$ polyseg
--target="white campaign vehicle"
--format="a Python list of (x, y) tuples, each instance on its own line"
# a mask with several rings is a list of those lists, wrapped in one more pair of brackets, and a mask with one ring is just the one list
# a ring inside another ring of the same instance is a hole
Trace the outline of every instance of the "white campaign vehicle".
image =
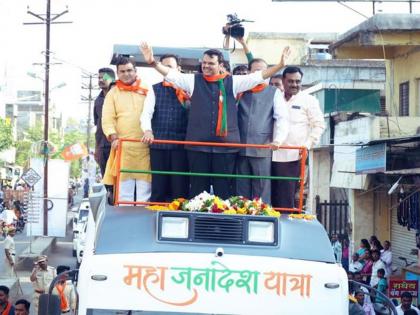
[(86, 240), (87, 222), (85, 222), (83, 226), (80, 230), (76, 238), (75, 242), (75, 246), (77, 263), (79, 265), (81, 264), (85, 246)]
[(303, 314), (341, 315), (348, 314), (348, 287), (346, 273), (335, 261), (328, 237), (322, 225), (316, 220), (306, 220), (302, 218), (291, 218), (285, 213), (280, 218), (260, 216), (236, 215), (174, 211), (151, 211), (143, 207), (113, 207), (105, 204), (105, 193), (103, 191), (92, 196), (91, 200), (96, 197), (101, 200), (97, 210), (92, 206), (86, 231), (86, 242), (78, 279), (79, 315), (156, 314)]

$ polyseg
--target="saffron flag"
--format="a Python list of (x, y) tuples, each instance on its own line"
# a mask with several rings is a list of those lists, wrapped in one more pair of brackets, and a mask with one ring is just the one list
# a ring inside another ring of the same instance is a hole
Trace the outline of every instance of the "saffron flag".
[(88, 155), (87, 149), (85, 145), (83, 144), (78, 143), (68, 146), (62, 151), (61, 155), (65, 161), (71, 161), (79, 159)]

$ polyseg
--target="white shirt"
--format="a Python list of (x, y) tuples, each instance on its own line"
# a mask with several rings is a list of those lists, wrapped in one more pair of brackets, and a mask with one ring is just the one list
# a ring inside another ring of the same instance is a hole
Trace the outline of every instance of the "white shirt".
[[(274, 96), (274, 106), (273, 110), (274, 112), (273, 117), (275, 121), (273, 135), (273, 142), (281, 144), (286, 140), (289, 130), (289, 112), (282, 102), (283, 96), (282, 92), (277, 89)], [(143, 131), (152, 130), (151, 123), (154, 113), (156, 98), (153, 89), (150, 89), (144, 104), (144, 108), (140, 118), (141, 127)], [(246, 83), (239, 79), (236, 78), (245, 76), (232, 76), (232, 86), (233, 92), (241, 93)], [(191, 95), (194, 88), (194, 76), (191, 74), (187, 74), (192, 78), (185, 78), (184, 84), (188, 85), (190, 90), (187, 90), (175, 83), (179, 87)], [(253, 82), (251, 88), (260, 83), (261, 75), (257, 76), (259, 77), (252, 76), (250, 82)], [(166, 78), (167, 81), (174, 80), (173, 75), (168, 75)], [(176, 75), (174, 79), (179, 80)], [(261, 74), (261, 71), (257, 72)]]
[[(283, 95), (280, 106), (287, 107), (289, 112), (289, 132), (284, 144), (288, 146), (304, 146), (309, 149), (319, 142), (321, 136), (325, 128), (325, 124), (323, 114), (321, 111), (318, 100), (313, 96), (301, 91), (297, 94), (293, 96), (287, 101)], [(273, 152), (273, 161), (278, 162), (287, 162), (299, 160), (299, 150), (287, 150), (281, 149)]]
[(381, 257), (380, 259), (384, 262), (385, 266), (385, 270), (386, 272), (385, 276), (387, 277), (392, 274), (392, 254), (391, 250), (382, 250), (381, 253)]
[(370, 286), (374, 287), (379, 281), (379, 279), (377, 275), (377, 271), (382, 268), (383, 269), (385, 270), (385, 265), (380, 259), (373, 263), (372, 268), (372, 273), (370, 282)]
[[(404, 312), (401, 307), (403, 306), (401, 304), (396, 307), (397, 315), (404, 315)], [(411, 304), (411, 309), (414, 309), (417, 313), (418, 314), (420, 315), (420, 310), (416, 307), (412, 305)]]
[(360, 272), (362, 270), (363, 266), (359, 261), (354, 261), (356, 262), (351, 262), (349, 265), (349, 271), (354, 273), (355, 272)]
[(14, 211), (12, 210), (4, 210), (1, 214), (0, 220), (3, 221), (8, 225), (12, 224), (17, 218)]

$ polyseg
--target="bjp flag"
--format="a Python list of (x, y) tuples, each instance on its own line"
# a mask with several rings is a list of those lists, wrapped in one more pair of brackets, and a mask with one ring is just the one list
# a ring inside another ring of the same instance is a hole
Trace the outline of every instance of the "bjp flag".
[(68, 146), (62, 151), (61, 155), (65, 161), (71, 161), (79, 159), (88, 155), (87, 149), (85, 145), (83, 144), (78, 143)]

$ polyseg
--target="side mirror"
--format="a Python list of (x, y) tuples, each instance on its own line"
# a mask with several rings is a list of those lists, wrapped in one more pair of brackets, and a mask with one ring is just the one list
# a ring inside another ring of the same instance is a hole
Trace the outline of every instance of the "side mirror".
[(40, 294), (39, 300), (38, 315), (61, 315), (60, 300), (59, 296), (55, 295), (44, 294)]

